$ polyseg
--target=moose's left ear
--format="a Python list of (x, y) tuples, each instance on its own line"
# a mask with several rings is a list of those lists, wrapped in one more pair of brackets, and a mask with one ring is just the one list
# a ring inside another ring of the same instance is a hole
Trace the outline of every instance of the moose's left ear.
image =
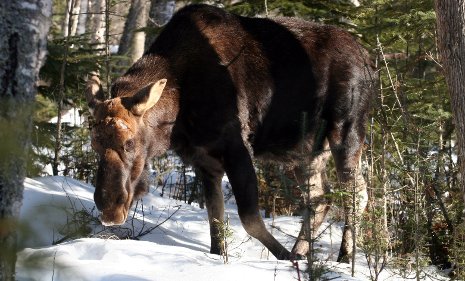
[(104, 100), (104, 93), (99, 79), (97, 75), (93, 75), (87, 80), (85, 94), (87, 102), (88, 102), (89, 110), (90, 110), (92, 114), (95, 107)]
[(156, 104), (160, 98), (165, 87), (168, 79), (162, 79), (150, 84), (142, 89), (138, 92), (130, 99), (130, 103), (129, 107), (131, 112), (135, 115), (142, 116), (145, 112)]

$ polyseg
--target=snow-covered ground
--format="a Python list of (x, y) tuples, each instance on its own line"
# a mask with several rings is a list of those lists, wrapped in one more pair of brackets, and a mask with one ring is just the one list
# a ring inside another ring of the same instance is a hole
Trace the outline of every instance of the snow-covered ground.
[[(210, 236), (206, 210), (171, 199), (160, 197), (160, 190), (154, 189), (139, 202), (133, 216), (124, 227), (117, 229), (103, 228), (95, 218), (97, 213), (93, 200), (93, 187), (67, 177), (47, 177), (34, 179), (26, 179), (21, 219), (20, 243), (24, 249), (19, 252), (17, 264), (17, 280), (137, 280), (175, 281), (180, 280), (198, 281), (221, 280), (300, 280), (308, 280), (304, 272), (307, 266), (305, 261), (300, 261), (298, 265), (301, 272), (289, 261), (278, 261), (257, 241), (249, 237), (241, 226), (234, 204), (227, 204), (226, 209), (233, 235), (228, 241), (229, 261), (225, 264), (223, 258), (209, 253)], [(355, 277), (350, 277), (350, 265), (335, 262), (339, 246), (341, 234), (340, 226), (326, 224), (322, 227), (327, 229), (317, 244), (320, 259), (325, 271), (324, 280), (370, 280), (368, 267), (363, 254), (359, 255), (356, 264)], [(278, 240), (289, 249), (293, 246), (294, 239), (300, 227), (299, 218), (293, 217), (280, 217), (275, 219), (273, 228), (271, 219), (264, 220)], [(404, 280), (392, 270), (385, 269), (378, 280)], [(432, 271), (433, 279), (423, 276), (421, 280), (447, 280)], [(76, 236), (76, 232), (88, 238), (65, 239)], [(115, 239), (116, 236), (128, 236), (136, 239)]]

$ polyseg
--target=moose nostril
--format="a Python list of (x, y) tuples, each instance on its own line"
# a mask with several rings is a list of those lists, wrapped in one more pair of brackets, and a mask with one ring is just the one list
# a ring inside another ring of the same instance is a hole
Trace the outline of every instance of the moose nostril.
[(126, 199), (125, 201), (126, 196), (124, 194), (120, 195), (117, 199), (116, 204), (120, 205), (125, 203)]

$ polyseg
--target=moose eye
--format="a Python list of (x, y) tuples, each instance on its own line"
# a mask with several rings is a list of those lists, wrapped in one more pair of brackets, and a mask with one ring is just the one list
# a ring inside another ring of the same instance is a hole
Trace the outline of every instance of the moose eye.
[(130, 139), (126, 141), (124, 147), (125, 151), (129, 152), (133, 151), (134, 147), (134, 140), (132, 139)]

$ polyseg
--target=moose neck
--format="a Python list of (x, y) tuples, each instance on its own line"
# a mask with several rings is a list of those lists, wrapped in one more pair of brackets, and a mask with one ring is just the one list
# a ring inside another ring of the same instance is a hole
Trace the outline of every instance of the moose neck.
[(171, 89), (172, 90), (167, 90), (159, 101), (144, 117), (144, 122), (146, 125), (146, 136), (149, 149), (148, 151), (150, 158), (159, 156), (166, 152), (171, 147), (171, 136), (178, 112), (179, 112), (179, 94), (177, 90)]

